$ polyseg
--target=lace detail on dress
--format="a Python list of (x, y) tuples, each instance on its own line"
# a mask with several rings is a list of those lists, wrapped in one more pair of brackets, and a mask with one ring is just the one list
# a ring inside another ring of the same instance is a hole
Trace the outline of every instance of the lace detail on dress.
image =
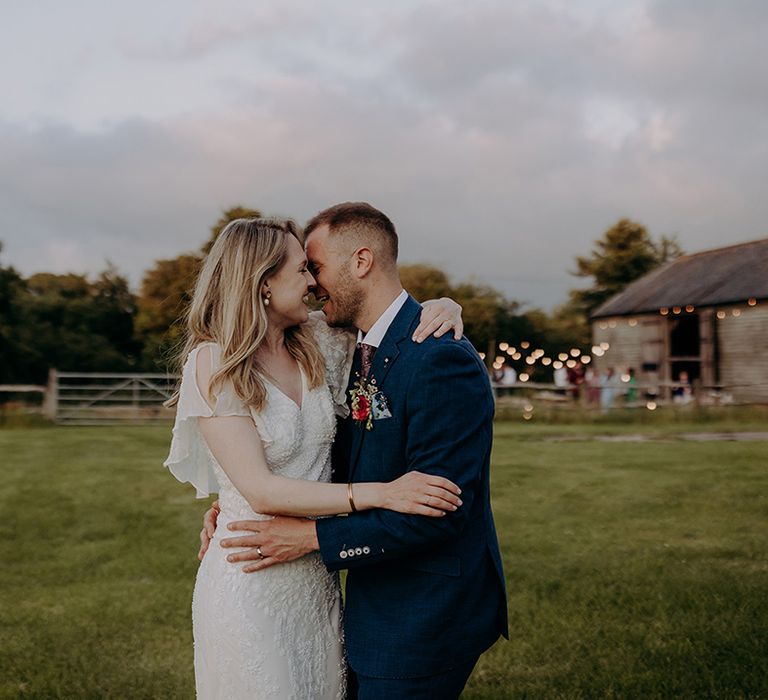
[(185, 366), (171, 452), (166, 464), (177, 477), (211, 491), (218, 491), (221, 511), (215, 536), (198, 571), (193, 598), (193, 622), (197, 692), (199, 698), (280, 698), (336, 700), (344, 698), (346, 669), (343, 656), (341, 632), (341, 601), (338, 575), (329, 572), (317, 553), (252, 574), (242, 572), (242, 565), (226, 562), (227, 551), (220, 546), (220, 540), (231, 535), (226, 525), (234, 520), (270, 518), (254, 512), (215, 460), (197, 428), (197, 416), (250, 414), (262, 439), (269, 468), (280, 476), (328, 482), (331, 474), (330, 453), (336, 422), (330, 392), (326, 385), (310, 391), (302, 374), (303, 395), (301, 408), (268, 381), (266, 407), (258, 414), (234, 401), (225, 386), (219, 393), (213, 412), (199, 394), (195, 381), (197, 352), (193, 351)]
[(335, 413), (343, 418), (348, 416), (349, 410), (346, 393), (347, 386), (353, 360), (355, 345), (355, 334), (348, 329), (332, 328), (327, 324), (324, 314), (320, 311), (309, 313), (309, 320), (305, 325), (313, 335), (325, 360), (326, 379), (334, 404)]

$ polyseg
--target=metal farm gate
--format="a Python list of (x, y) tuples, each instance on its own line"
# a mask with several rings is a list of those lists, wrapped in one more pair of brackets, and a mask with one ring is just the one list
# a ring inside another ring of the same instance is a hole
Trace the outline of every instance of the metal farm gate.
[(165, 374), (85, 373), (51, 371), (47, 400), (49, 416), (58, 424), (69, 425), (109, 425), (128, 422), (138, 422), (145, 423), (172, 420), (175, 409), (167, 409), (161, 404), (172, 396), (178, 381), (178, 376)]

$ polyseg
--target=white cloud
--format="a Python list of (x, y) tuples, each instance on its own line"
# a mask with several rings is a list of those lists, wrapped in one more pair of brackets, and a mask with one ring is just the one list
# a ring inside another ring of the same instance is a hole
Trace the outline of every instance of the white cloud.
[(614, 150), (621, 148), (629, 138), (635, 134), (640, 127), (640, 119), (632, 106), (610, 98), (595, 98), (587, 100), (584, 104), (584, 129), (586, 137)]

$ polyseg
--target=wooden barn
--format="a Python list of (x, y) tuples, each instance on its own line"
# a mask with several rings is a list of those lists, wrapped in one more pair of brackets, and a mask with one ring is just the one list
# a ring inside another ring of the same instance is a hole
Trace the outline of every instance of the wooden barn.
[(670, 385), (687, 375), (693, 387), (694, 396), (702, 402), (727, 401), (750, 403), (768, 403), (768, 238), (680, 257), (640, 278), (596, 309), (591, 316), (596, 367), (601, 370), (611, 367), (620, 375), (634, 368), (638, 386), (659, 387), (659, 397), (669, 398), (674, 390)]

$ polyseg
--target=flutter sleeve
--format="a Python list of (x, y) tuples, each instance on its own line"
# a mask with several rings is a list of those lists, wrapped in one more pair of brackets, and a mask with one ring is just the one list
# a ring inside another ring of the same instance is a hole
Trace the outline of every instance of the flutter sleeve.
[(336, 414), (341, 417), (347, 417), (349, 413), (346, 391), (353, 360), (355, 345), (355, 335), (351, 329), (332, 328), (327, 324), (324, 314), (320, 311), (309, 313), (309, 319), (306, 325), (315, 339), (325, 360), (326, 382), (330, 390)]
[(252, 416), (249, 408), (237, 397), (231, 384), (225, 384), (215, 389), (213, 394), (214, 408), (210, 407), (204, 398), (196, 382), (197, 364), (200, 350), (207, 346), (211, 348), (212, 371), (219, 365), (220, 351), (217, 345), (212, 343), (199, 346), (190, 352), (184, 365), (170, 451), (164, 464), (177, 479), (184, 483), (190, 483), (195, 487), (197, 498), (206, 498), (212, 493), (218, 493), (219, 485), (213, 468), (215, 461), (198, 427), (197, 419), (201, 417)]

